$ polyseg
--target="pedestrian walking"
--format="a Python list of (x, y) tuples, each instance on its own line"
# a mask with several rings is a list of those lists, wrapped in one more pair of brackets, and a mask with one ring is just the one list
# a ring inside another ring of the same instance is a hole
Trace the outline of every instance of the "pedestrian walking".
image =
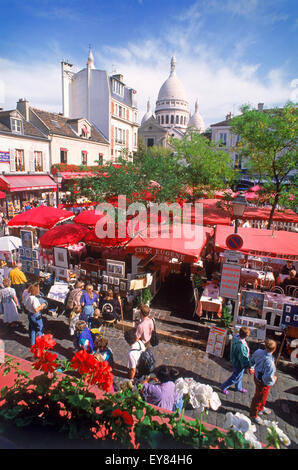
[(128, 352), (128, 360), (129, 378), (134, 379), (138, 375), (137, 370), (138, 364), (140, 359), (141, 353), (146, 350), (144, 343), (136, 338), (136, 334), (135, 330), (125, 330), (124, 337), (127, 343), (129, 344), (130, 348)]
[(20, 319), (17, 307), (19, 306), (18, 300), (16, 295), (16, 291), (11, 286), (11, 282), (9, 278), (5, 278), (3, 281), (3, 287), (0, 291), (0, 303), (2, 310), (3, 314), (3, 318), (4, 324), (6, 324), (10, 327), (15, 327), (19, 322), (20, 324)]
[(47, 302), (40, 297), (39, 286), (38, 284), (32, 284), (23, 292), (22, 301), (25, 311), (28, 315), (29, 325), (29, 333), (31, 344), (31, 346), (35, 344), (36, 336), (43, 336), (43, 326), (42, 313), (47, 307)]
[(80, 302), (83, 309), (82, 312), (81, 317), (80, 319), (88, 323), (89, 318), (93, 316), (94, 310), (97, 306), (98, 300), (99, 299), (97, 294), (93, 292), (93, 287), (91, 284), (87, 284), (86, 289), (83, 293), (80, 299)]
[(15, 266), (9, 273), (9, 278), (11, 282), (11, 287), (15, 290), (19, 305), (21, 309), (23, 309), (22, 304), (22, 297), (23, 293), (27, 286), (27, 280), (26, 276), (21, 269), (22, 269), (22, 263), (18, 262)]
[(241, 393), (245, 393), (248, 391), (242, 387), (242, 380), (245, 369), (249, 367), (249, 349), (247, 344), (246, 339), (250, 334), (250, 329), (247, 327), (241, 327), (238, 334), (233, 337), (231, 342), (230, 359), (233, 365), (233, 372), (231, 376), (221, 385), (221, 391), (228, 396), (229, 392), (228, 390), (234, 383), (236, 391), (240, 391)]
[(142, 340), (146, 348), (149, 346), (152, 333), (154, 329), (154, 324), (152, 318), (150, 318), (150, 308), (149, 306), (145, 304), (141, 304), (140, 307), (141, 318), (141, 322), (138, 325), (136, 330), (136, 334), (137, 340)]
[(271, 410), (265, 407), (270, 389), (276, 382), (277, 378), (275, 374), (276, 370), (273, 355), (277, 347), (276, 341), (269, 339), (265, 341), (265, 349), (257, 349), (252, 355), (250, 361), (250, 373), (254, 374), (255, 390), (255, 394), (252, 400), (250, 408), (250, 416), (253, 421), (259, 424), (263, 424), (263, 419), (258, 415), (270, 414)]
[(81, 299), (83, 292), (84, 286), (84, 282), (80, 281), (76, 281), (75, 287), (69, 294), (66, 304), (66, 312), (68, 313), (72, 311), (73, 311), (74, 307), (81, 306)]

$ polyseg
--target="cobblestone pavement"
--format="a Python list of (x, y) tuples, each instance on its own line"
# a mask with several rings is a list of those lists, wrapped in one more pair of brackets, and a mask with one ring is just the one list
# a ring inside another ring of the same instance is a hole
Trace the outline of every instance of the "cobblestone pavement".
[[(254, 385), (253, 378), (246, 373), (242, 385), (249, 391), (245, 394), (231, 390), (228, 397), (219, 392), (218, 388), (231, 374), (232, 368), (229, 361), (210, 356), (203, 351), (196, 348), (161, 341), (158, 346), (153, 349), (157, 365), (165, 364), (177, 367), (183, 377), (191, 377), (200, 382), (210, 384), (219, 394), (222, 404), (217, 412), (210, 411), (205, 418), (205, 422), (224, 428), (224, 419), (226, 411), (239, 412), (249, 415), (249, 405), (254, 392)], [(292, 442), (290, 448), (298, 448), (298, 409), (297, 405), (298, 397), (298, 388), (297, 384), (298, 366), (293, 364), (280, 361), (277, 373), (278, 381), (269, 393), (267, 405), (272, 411), (268, 419), (278, 422), (280, 427), (288, 435)], [(21, 315), (24, 327), (11, 332), (0, 320), (0, 338), (4, 340), (5, 352), (31, 361), (33, 357), (30, 351), (29, 337), (27, 327), (27, 316)], [(52, 333), (57, 343), (55, 351), (61, 359), (71, 358), (73, 353), (73, 346), (65, 316), (61, 315), (56, 319), (46, 315), (44, 321), (45, 333)], [(115, 382), (118, 383), (127, 377), (127, 356), (128, 346), (124, 339), (122, 329), (108, 328), (106, 334), (113, 352), (115, 361)], [(261, 426), (257, 425), (257, 438), (265, 444), (266, 428)], [(196, 418), (197, 414), (196, 410), (187, 409), (185, 415)]]

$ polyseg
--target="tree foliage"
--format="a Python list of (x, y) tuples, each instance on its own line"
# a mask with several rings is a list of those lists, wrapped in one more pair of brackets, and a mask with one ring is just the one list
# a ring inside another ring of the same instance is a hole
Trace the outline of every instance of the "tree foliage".
[(241, 107), (242, 114), (233, 118), (232, 123), (232, 132), (242, 137), (237, 147), (240, 154), (248, 159), (249, 169), (250, 174), (257, 176), (258, 180), (263, 184), (272, 202), (272, 207), (268, 227), (269, 230), (272, 224), (274, 212), (278, 204), (282, 203), (286, 206), (297, 206), (297, 172), (298, 157), (297, 148), (297, 122), (298, 112), (297, 105), (289, 102), (282, 108), (275, 108), (270, 110), (260, 111), (252, 109), (248, 106)]

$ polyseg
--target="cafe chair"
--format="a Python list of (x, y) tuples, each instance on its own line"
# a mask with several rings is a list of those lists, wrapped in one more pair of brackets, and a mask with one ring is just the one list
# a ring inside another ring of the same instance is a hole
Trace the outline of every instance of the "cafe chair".
[(276, 293), (284, 294), (284, 291), (282, 287), (278, 286), (273, 286), (275, 287), (272, 287), (270, 291)]
[(105, 335), (107, 328), (114, 327), (116, 322), (116, 319), (108, 320), (104, 320), (103, 318), (102, 330), (101, 330), (103, 334), (104, 335)]
[(298, 288), (297, 287), (296, 285), (287, 285), (285, 289), (285, 294), (288, 296), (293, 296), (294, 291)]

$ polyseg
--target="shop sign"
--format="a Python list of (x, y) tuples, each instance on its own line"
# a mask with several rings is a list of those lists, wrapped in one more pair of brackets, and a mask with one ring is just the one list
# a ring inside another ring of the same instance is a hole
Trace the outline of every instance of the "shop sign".
[(235, 251), (230, 250), (226, 250), (225, 249), (224, 254), (225, 263), (232, 264), (239, 264), (240, 261), (243, 257), (242, 253)]
[(206, 352), (210, 354), (214, 355), (218, 357), (222, 357), (223, 355), (225, 344), (226, 339), (227, 331), (226, 329), (216, 327), (212, 327), (210, 330), (207, 343)]
[(185, 259), (185, 255), (169, 250), (155, 248), (141, 247), (136, 247), (135, 250), (135, 254), (136, 256), (141, 254), (152, 255), (152, 256), (156, 255), (163, 256), (164, 259), (170, 260), (175, 257), (178, 261), (184, 261)]
[(240, 277), (241, 271), (241, 267), (238, 265), (227, 264), (223, 264), (220, 287), (220, 296), (223, 297), (233, 299), (237, 299), (239, 286)]
[(10, 163), (10, 152), (8, 151), (1, 151), (0, 149), (0, 163)]

